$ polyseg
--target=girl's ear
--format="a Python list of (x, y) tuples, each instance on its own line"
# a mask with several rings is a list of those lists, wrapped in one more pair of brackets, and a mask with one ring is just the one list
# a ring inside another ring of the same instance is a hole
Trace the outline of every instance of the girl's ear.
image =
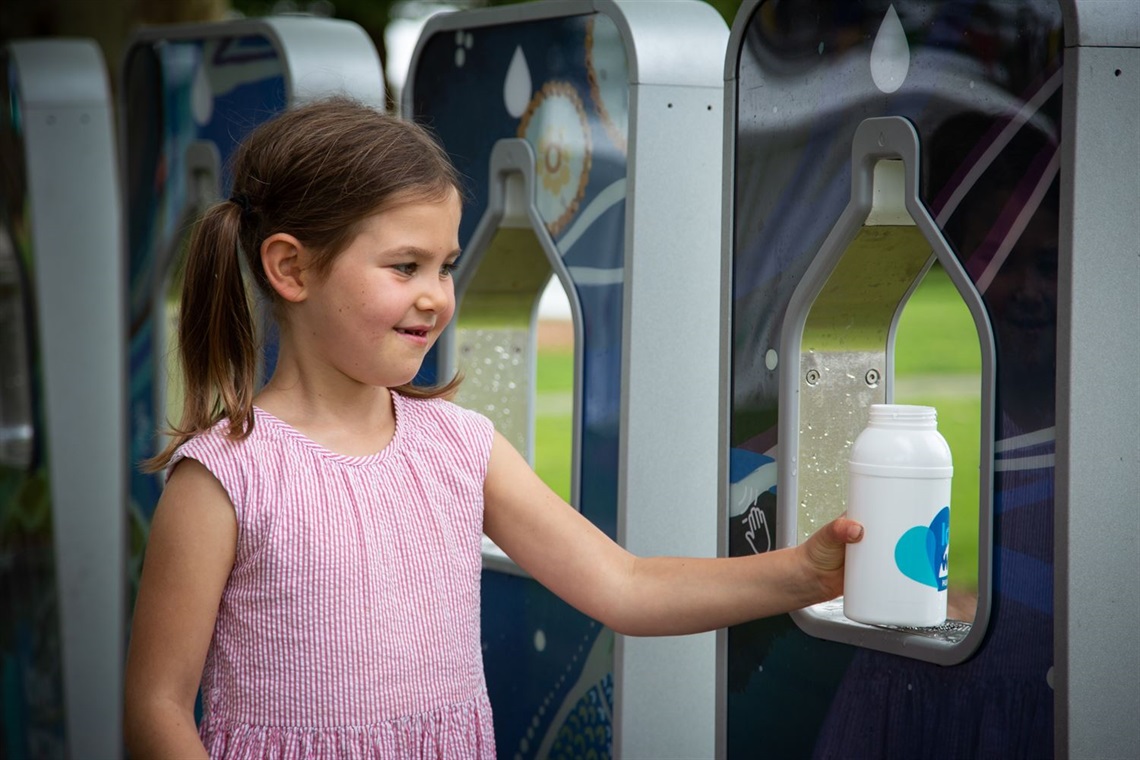
[(275, 233), (264, 240), (261, 245), (260, 258), (268, 281), (281, 298), (288, 302), (300, 302), (306, 299), (307, 292), (309, 253), (296, 237), (285, 233)]

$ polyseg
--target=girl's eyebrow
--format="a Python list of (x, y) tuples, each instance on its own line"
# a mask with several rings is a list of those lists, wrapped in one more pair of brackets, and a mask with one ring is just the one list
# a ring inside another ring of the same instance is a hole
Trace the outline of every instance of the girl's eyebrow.
[[(436, 254), (430, 251), (417, 247), (412, 246), (390, 249), (385, 254), (389, 256), (411, 256), (417, 259), (427, 259), (434, 258)], [(457, 248), (446, 255), (446, 259), (458, 258), (462, 253), (462, 248)]]

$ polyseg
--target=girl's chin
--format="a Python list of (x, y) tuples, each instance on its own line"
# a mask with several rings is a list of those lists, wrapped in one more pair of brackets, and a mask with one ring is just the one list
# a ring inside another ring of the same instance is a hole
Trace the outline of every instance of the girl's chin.
[(388, 368), (384, 371), (380, 371), (373, 374), (367, 373), (358, 373), (351, 375), (352, 379), (362, 385), (377, 388), (393, 388), (411, 384), (420, 372), (418, 366), (413, 369), (409, 368), (402, 372), (392, 371), (392, 368)]
[(404, 386), (412, 384), (418, 375), (419, 373), (419, 366), (412, 372), (393, 376), (392, 379), (396, 381), (383, 384), (387, 387), (391, 388)]

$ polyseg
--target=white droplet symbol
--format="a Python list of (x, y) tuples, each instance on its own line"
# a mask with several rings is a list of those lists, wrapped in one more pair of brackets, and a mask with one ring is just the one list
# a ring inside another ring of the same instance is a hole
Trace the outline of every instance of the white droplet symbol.
[(203, 126), (208, 124), (212, 116), (214, 100), (213, 90), (205, 69), (205, 64), (202, 64), (195, 73), (191, 89), (191, 109), (196, 125)]
[(511, 116), (517, 118), (522, 116), (531, 98), (532, 90), (532, 79), (521, 46), (516, 48), (507, 72), (503, 90), (504, 102), (506, 109)]
[(896, 11), (892, 3), (883, 19), (873, 44), (870, 61), (872, 80), (882, 93), (893, 93), (901, 87), (908, 73), (910, 61), (910, 52), (905, 33)]
[(455, 43), (456, 41), (455, 60), (456, 66), (461, 68), (465, 65), (466, 59), (467, 51), (473, 47), (474, 37), (471, 33), (460, 30), (456, 32)]

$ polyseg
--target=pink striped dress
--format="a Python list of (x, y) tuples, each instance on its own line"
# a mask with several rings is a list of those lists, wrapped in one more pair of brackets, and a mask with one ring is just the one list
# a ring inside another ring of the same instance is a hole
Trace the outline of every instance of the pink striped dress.
[(190, 457), (205, 465), (225, 488), (237, 513), (238, 535), (235, 562), (221, 600), (201, 682), (204, 711), (200, 734), (211, 758), (491, 758), (495, 755), (491, 713), (486, 691), (480, 645), (480, 592), (483, 485), (492, 439), (492, 424), (484, 417), (442, 400), (419, 400), (392, 393), (397, 422), (393, 440), (384, 450), (372, 456), (348, 457), (327, 450), (277, 418), (257, 408), (252, 434), (240, 443), (227, 440), (220, 425), (181, 446), (173, 462)]

